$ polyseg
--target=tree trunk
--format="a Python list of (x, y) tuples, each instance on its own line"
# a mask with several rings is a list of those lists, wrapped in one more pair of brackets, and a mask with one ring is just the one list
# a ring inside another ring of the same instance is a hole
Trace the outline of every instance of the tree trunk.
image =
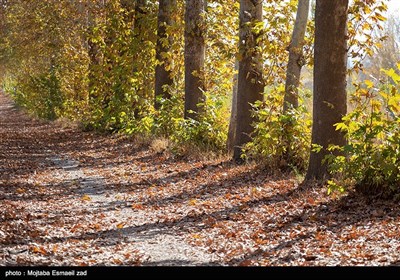
[(290, 108), (298, 108), (298, 89), (300, 82), (301, 69), (304, 65), (303, 49), (304, 43), (304, 38), (308, 19), (310, 0), (299, 0), (298, 5), (296, 19), (292, 36), (292, 39), (289, 48), (289, 58), (286, 75), (285, 91), (283, 111), (285, 115)]
[(322, 147), (320, 152), (311, 152), (309, 165), (306, 180), (310, 180), (314, 179), (321, 180), (328, 178), (327, 164), (322, 161), (328, 153), (327, 149), (330, 144), (344, 146), (346, 141), (343, 133), (335, 129), (334, 124), (338, 123), (347, 112), (346, 95), (347, 46), (346, 31), (348, 11), (348, 0), (337, 0), (335, 1), (316, 1), (315, 32), (314, 75), (313, 120), (312, 137), (312, 143)]
[(167, 26), (172, 25), (173, 21), (172, 17), (173, 13), (174, 7), (176, 7), (176, 0), (159, 0), (158, 23), (157, 36), (156, 55), (157, 65), (155, 71), (155, 101), (154, 105), (156, 109), (160, 109), (160, 98), (168, 99), (170, 98), (170, 94), (168, 90), (165, 86), (171, 86), (173, 82), (171, 75), (171, 71), (166, 69), (166, 64), (167, 66), (169, 62), (164, 54), (169, 52), (172, 44), (171, 36), (169, 38), (166, 32)]
[(205, 0), (186, 0), (185, 19), (185, 50), (184, 54), (185, 66), (185, 110), (184, 115), (185, 119), (190, 118), (197, 119), (201, 109), (197, 104), (204, 102), (204, 96), (203, 92), (205, 87), (204, 85), (203, 72), (205, 57), (204, 20), (205, 4)]
[(145, 29), (145, 25), (144, 27), (140, 22), (146, 15), (146, 6), (148, 5), (148, 1), (146, 0), (137, 0), (135, 1), (133, 21), (132, 28), (134, 37), (139, 37), (141, 33), (142, 34)]
[[(232, 98), (231, 113), (228, 131), (227, 147), (228, 153), (232, 153), (234, 149), (234, 145), (236, 128), (237, 118), (237, 103), (238, 81), (238, 75), (239, 74), (235, 73), (233, 79)], [(239, 67), (239, 61), (235, 59), (235, 71), (238, 71)]]
[(254, 24), (262, 21), (262, 0), (241, 0), (240, 3), (239, 51), (241, 57), (239, 61), (238, 83), (237, 102), (237, 120), (235, 134), (234, 160), (241, 161), (242, 147), (251, 140), (251, 134), (254, 129), (252, 124), (255, 120), (252, 114), (252, 104), (259, 100), (263, 99), (263, 94), (264, 85), (262, 75), (262, 66), (261, 55), (257, 49), (258, 45), (258, 35), (253, 29)]
[(87, 45), (86, 43), (88, 53), (89, 61), (88, 84), (88, 92), (89, 90), (88, 98), (89, 103), (93, 93), (96, 95), (97, 94), (96, 83), (96, 76), (95, 69), (101, 64), (100, 49), (98, 44), (94, 42), (94, 29), (96, 26), (96, 8), (97, 10), (96, 4), (92, 2), (88, 2), (87, 20), (88, 36), (87, 41)]

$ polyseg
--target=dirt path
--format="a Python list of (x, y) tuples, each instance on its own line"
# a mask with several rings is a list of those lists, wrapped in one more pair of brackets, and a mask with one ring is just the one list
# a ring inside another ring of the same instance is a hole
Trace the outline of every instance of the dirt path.
[(196, 160), (177, 157), (170, 153), (161, 151), (155, 142), (151, 146), (138, 143), (131, 139), (117, 136), (104, 136), (83, 132), (61, 123), (51, 123), (35, 120), (16, 108), (8, 98), (0, 94), (0, 265), (162, 265), (166, 266), (237, 265), (395, 265), (400, 263), (400, 209), (398, 201), (369, 200), (352, 194), (327, 196), (325, 188), (298, 188), (295, 178), (285, 175), (272, 176), (266, 171), (251, 165), (238, 166), (226, 160)]
[[(106, 169), (107, 161), (101, 156), (97, 158), (97, 153), (106, 148), (106, 139), (89, 134), (85, 135), (71, 129), (66, 129), (54, 124), (48, 124), (33, 120), (17, 110), (12, 102), (4, 96), (0, 95), (1, 192), (0, 198), (6, 209), (1, 222), (9, 222), (8, 227), (3, 225), (0, 231), (3, 241), (0, 263), (4, 265), (23, 264), (32, 264), (77, 265), (81, 264), (112, 265), (128, 264), (155, 265), (209, 265), (217, 259), (214, 254), (206, 252), (204, 248), (196, 247), (187, 243), (176, 228), (157, 227), (153, 213), (133, 210), (126, 194), (120, 193), (102, 176), (99, 167)], [(79, 152), (75, 153), (74, 149), (82, 149), (81, 153), (91, 154), (90, 163), (86, 165), (79, 160)], [(145, 227), (148, 221), (155, 223), (153, 227)], [(133, 163), (131, 169), (140, 168)], [(23, 219), (17, 223), (12, 223), (19, 218)], [(126, 142), (125, 147), (134, 145)], [(80, 144), (79, 137), (84, 139)], [(141, 181), (140, 175), (136, 180)]]

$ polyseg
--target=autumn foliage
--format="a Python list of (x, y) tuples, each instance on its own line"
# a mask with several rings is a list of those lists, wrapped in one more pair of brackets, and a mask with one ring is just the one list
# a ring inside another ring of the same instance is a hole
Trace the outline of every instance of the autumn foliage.
[[(244, 51), (239, 49), (239, 1), (209, 0), (198, 20), (205, 44), (204, 69), (192, 75), (202, 81), (201, 102), (197, 104), (198, 112), (185, 112), (185, 33), (185, 0), (174, 1), (174, 7), (163, 17), (168, 18), (168, 24), (158, 22), (159, 10), (158, 1), (121, 1), (117, 0), (97, 1), (30, 1), (14, 0), (1, 2), (1, 78), (4, 91), (12, 96), (17, 103), (39, 117), (53, 120), (63, 118), (79, 124), (82, 129), (152, 138), (160, 137), (169, 142), (166, 146), (179, 155), (188, 153), (192, 147), (221, 154), (225, 152), (230, 118), (232, 97), (236, 85), (235, 76), (238, 72), (234, 62), (242, 62)], [(250, 30), (257, 35), (251, 51), (259, 55), (257, 63), (262, 67), (264, 98), (252, 105), (252, 131), (249, 136), (250, 142), (238, 148), (243, 152), (242, 159), (260, 161), (270, 169), (290, 170), (301, 176), (307, 168), (309, 155), (321, 148), (311, 144), (311, 96), (314, 42), (314, 5), (307, 23), (300, 64), (304, 65), (302, 82), (297, 92), (300, 102), (298, 107), (283, 111), (284, 89), (291, 37), (296, 14), (297, 1), (263, 1), (262, 21), (252, 22)], [(348, 92), (355, 91), (354, 108), (337, 128), (347, 133), (348, 146), (330, 147), (327, 161), (332, 162), (331, 175), (346, 173), (352, 185), (363, 184), (371, 178), (385, 185), (396, 186), (398, 169), (396, 147), (383, 145), (396, 143), (396, 117), (393, 104), (398, 104), (397, 69), (386, 69), (390, 79), (383, 82), (367, 82), (368, 93), (364, 92), (364, 79), (358, 79), (365, 67), (365, 61), (378, 49), (383, 47), (384, 38), (375, 36), (377, 30), (382, 28), (387, 8), (384, 0), (355, 1), (349, 6), (347, 31), (349, 76), (353, 80)], [(363, 165), (359, 159), (375, 148), (379, 150), (376, 161), (392, 162), (390, 167), (378, 164), (371, 173), (360, 175)], [(162, 86), (165, 95), (155, 96), (155, 71), (163, 66), (168, 76), (168, 84)], [(371, 102), (372, 111), (367, 117), (359, 113), (366, 108), (365, 101)], [(338, 149), (350, 154), (336, 158), (332, 156)], [(360, 140), (373, 146), (361, 148), (356, 145)], [(369, 92), (371, 88), (387, 88), (383, 91)], [(374, 119), (368, 129), (365, 122), (370, 117)], [(163, 38), (157, 38), (160, 26), (162, 26)], [(384, 110), (392, 112), (384, 118)]]

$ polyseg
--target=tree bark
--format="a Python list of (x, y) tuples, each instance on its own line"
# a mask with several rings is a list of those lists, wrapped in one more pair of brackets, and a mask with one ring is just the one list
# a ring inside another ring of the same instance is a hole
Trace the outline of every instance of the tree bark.
[(292, 36), (292, 39), (289, 48), (289, 58), (286, 75), (285, 91), (283, 111), (285, 115), (290, 108), (298, 108), (298, 89), (300, 82), (301, 70), (304, 65), (303, 49), (304, 43), (304, 38), (306, 30), (309, 12), (310, 0), (299, 0), (298, 5), (296, 19)]
[(203, 72), (205, 57), (205, 47), (204, 28), (205, 24), (204, 20), (205, 4), (205, 0), (186, 0), (185, 17), (185, 49), (184, 53), (185, 67), (185, 108), (184, 115), (185, 119), (191, 118), (193, 119), (197, 119), (201, 109), (197, 104), (204, 102), (204, 96), (203, 92), (205, 89), (204, 80), (202, 76)]
[(155, 109), (159, 109), (161, 105), (159, 101), (160, 98), (169, 99), (171, 96), (168, 90), (165, 86), (171, 86), (173, 82), (171, 75), (171, 71), (166, 69), (166, 65), (170, 62), (166, 59), (164, 54), (168, 53), (172, 44), (173, 43), (171, 39), (173, 37), (168, 37), (167, 30), (167, 26), (173, 25), (173, 11), (176, 6), (176, 0), (159, 0), (158, 23), (157, 36), (156, 55), (157, 65), (155, 71), (155, 104), (154, 102)]
[(263, 80), (261, 55), (257, 49), (259, 44), (258, 39), (258, 35), (253, 28), (254, 24), (262, 21), (262, 0), (241, 0), (240, 3), (239, 51), (240, 55), (238, 78), (237, 107), (237, 120), (235, 134), (234, 160), (241, 161), (242, 147), (251, 140), (251, 134), (254, 129), (252, 125), (255, 120), (252, 114), (252, 104), (259, 100), (263, 100), (263, 95), (264, 85)]
[(344, 146), (346, 142), (344, 135), (341, 131), (336, 131), (334, 124), (338, 123), (347, 112), (346, 93), (347, 51), (347, 32), (348, 0), (338, 0), (334, 1), (316, 1), (315, 31), (314, 80), (313, 115), (312, 143), (318, 145), (322, 148), (320, 152), (311, 152), (309, 165), (306, 177), (306, 180), (323, 180), (329, 177), (327, 164), (322, 161), (328, 153), (327, 149), (330, 144)]
[[(238, 75), (236, 72), (233, 77), (233, 82), (232, 80), (233, 85), (232, 90), (232, 96), (231, 113), (228, 131), (227, 145), (227, 149), (229, 153), (232, 153), (234, 149), (235, 134), (236, 130), (237, 116), (237, 103), (238, 81)], [(239, 61), (235, 59), (235, 71), (238, 71), (239, 67)]]
[(98, 92), (95, 88), (96, 84), (96, 74), (94, 69), (101, 63), (101, 58), (99, 53), (100, 51), (98, 44), (93, 41), (94, 31), (96, 24), (96, 3), (88, 2), (87, 11), (87, 27), (88, 29), (87, 48), (89, 60), (88, 84), (89, 93), (88, 96), (88, 103), (90, 100), (91, 95), (92, 97), (93, 92)]

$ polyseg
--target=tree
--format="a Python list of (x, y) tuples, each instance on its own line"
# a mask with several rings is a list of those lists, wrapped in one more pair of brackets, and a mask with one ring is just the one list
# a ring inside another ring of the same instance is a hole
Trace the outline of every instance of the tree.
[(312, 139), (313, 148), (310, 156), (310, 160), (306, 180), (316, 179), (321, 180), (328, 177), (327, 165), (324, 161), (325, 156), (329, 153), (328, 148), (331, 145), (337, 145), (341, 146), (345, 145), (346, 141), (342, 132), (335, 129), (334, 124), (341, 122), (342, 117), (346, 114), (347, 108), (346, 99), (347, 45), (347, 34), (346, 30), (348, 11), (348, 0), (339, 0), (335, 1), (316, 1), (315, 30), (314, 75), (313, 118)]
[(159, 109), (160, 105), (159, 98), (170, 99), (170, 94), (165, 86), (171, 86), (173, 82), (171, 75), (171, 71), (167, 67), (169, 62), (166, 55), (169, 51), (172, 44), (171, 39), (167, 34), (167, 26), (170, 26), (173, 22), (172, 16), (173, 14), (173, 10), (176, 5), (176, 0), (159, 0), (158, 21), (157, 32), (157, 36), (156, 55), (157, 65), (155, 71), (155, 108)]
[(299, 0), (298, 5), (296, 19), (292, 36), (292, 39), (289, 48), (289, 58), (286, 75), (285, 91), (283, 111), (286, 114), (291, 107), (296, 108), (298, 107), (298, 89), (300, 82), (300, 78), (301, 70), (305, 63), (303, 55), (304, 38), (306, 30), (309, 12), (310, 0)]
[(205, 23), (204, 19), (205, 5), (205, 0), (186, 0), (185, 17), (185, 49), (184, 53), (185, 67), (185, 108), (184, 115), (185, 119), (191, 118), (196, 120), (201, 109), (198, 105), (204, 101), (204, 89), (205, 91), (204, 80), (202, 77), (205, 59), (205, 42), (204, 33)]
[(6, 57), (8, 51), (6, 45), (7, 31), (6, 22), (7, 2), (7, 0), (0, 0), (0, 79), (2, 75), (4, 70), (2, 69), (3, 67), (3, 63), (1, 63)]
[[(233, 86), (232, 87), (232, 97), (231, 108), (231, 112), (228, 130), (227, 141), (227, 148), (228, 152), (233, 152), (234, 148), (235, 134), (236, 130), (237, 116), (237, 103), (238, 81), (238, 76), (237, 72), (235, 72), (232, 82)], [(238, 60), (235, 60), (235, 71), (239, 71), (238, 70), (239, 66), (239, 64)]]
[(259, 24), (262, 23), (262, 0), (241, 0), (240, 3), (239, 51), (239, 64), (238, 81), (237, 102), (236, 109), (237, 111), (234, 154), (233, 158), (237, 161), (241, 161), (242, 149), (243, 145), (251, 141), (251, 134), (254, 129), (252, 125), (255, 119), (252, 113), (252, 105), (257, 101), (261, 101), (263, 97), (262, 93), (264, 88), (261, 55), (258, 48), (260, 43), (258, 39), (260, 32)]

